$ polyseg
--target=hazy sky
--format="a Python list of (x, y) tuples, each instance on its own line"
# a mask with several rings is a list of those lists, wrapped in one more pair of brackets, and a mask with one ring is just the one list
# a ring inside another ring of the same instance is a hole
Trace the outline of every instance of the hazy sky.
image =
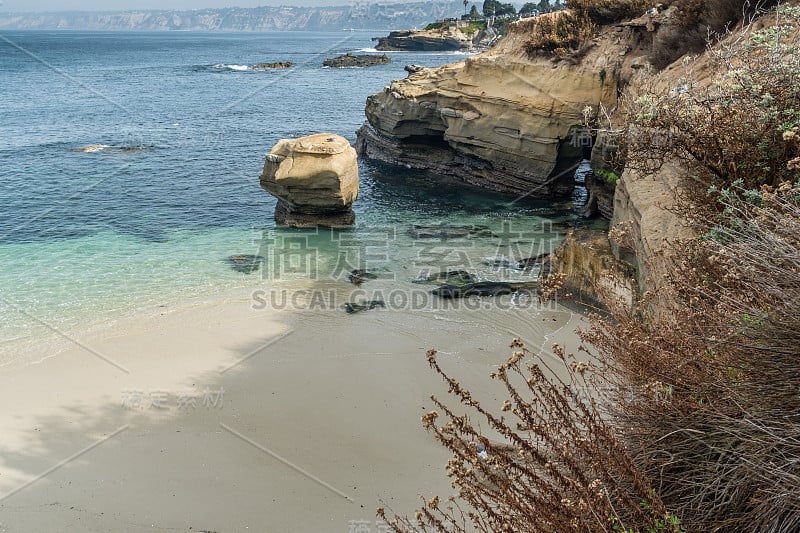
[[(347, 5), (355, 0), (210, 0), (120, 0), (114, 1), (92, 0), (0, 0), (0, 11), (26, 12), (33, 11), (70, 11), (74, 10), (97, 11), (101, 10), (112, 11), (135, 9), (197, 9), (211, 7), (254, 7), (264, 5)], [(357, 0), (363, 2), (366, 0)]]

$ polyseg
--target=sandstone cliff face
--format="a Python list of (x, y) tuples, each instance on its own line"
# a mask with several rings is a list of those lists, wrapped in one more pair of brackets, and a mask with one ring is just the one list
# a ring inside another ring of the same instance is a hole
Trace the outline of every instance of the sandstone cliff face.
[(362, 155), (387, 162), (431, 171), (435, 174), (451, 176), (477, 186), (539, 198), (549, 198), (569, 195), (574, 187), (573, 174), (589, 143), (580, 135), (585, 120), (584, 109), (590, 106), (589, 119), (594, 118), (601, 104), (609, 108), (615, 106), (620, 75), (631, 58), (627, 55), (628, 44), (617, 31), (609, 30), (598, 36), (596, 44), (579, 63), (561, 61), (556, 63), (545, 57), (530, 59), (523, 49), (528, 38), (525, 24), (517, 23), (495, 48), (461, 62), (410, 74), (407, 79), (394, 82), (382, 92), (369, 97), (366, 106), (367, 124), (359, 130), (357, 148)]
[(681, 169), (673, 164), (665, 164), (659, 172), (646, 176), (632, 170), (626, 170), (618, 182), (614, 198), (614, 209), (611, 225), (617, 235), (612, 241), (613, 249), (616, 257), (636, 267), (639, 285), (644, 288), (657, 288), (668, 273), (666, 265), (660, 256), (667, 244), (691, 236), (690, 230), (676, 214), (668, 209), (674, 204), (675, 195), (683, 175)]
[[(683, 180), (693, 173), (684, 161), (667, 160), (658, 170), (647, 174), (629, 167), (625, 169), (617, 183), (613, 198), (613, 214), (611, 218), (612, 244), (615, 256), (631, 264), (636, 268), (639, 285), (643, 290), (658, 289), (669, 274), (670, 259), (676, 251), (673, 245), (679, 245), (680, 241), (692, 238), (694, 234), (688, 223), (673, 211)], [(684, 84), (687, 66), (679, 59), (658, 73), (651, 73), (643, 69), (631, 76), (628, 90), (634, 93), (642, 86), (652, 90), (672, 90)], [(720, 69), (725, 67), (713, 61), (707, 52), (691, 63), (694, 84), (707, 87), (721, 73)], [(754, 28), (758, 28), (765, 23), (762, 19), (754, 24)], [(735, 32), (729, 39), (737, 39)], [(668, 307), (667, 302), (662, 302), (662, 307)]]

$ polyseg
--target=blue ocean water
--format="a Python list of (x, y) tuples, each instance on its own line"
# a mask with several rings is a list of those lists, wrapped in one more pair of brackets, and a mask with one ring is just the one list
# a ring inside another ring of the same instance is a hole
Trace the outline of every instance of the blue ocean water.
[[(232, 267), (225, 259), (232, 254), (263, 255), (276, 240), (304, 239), (319, 252), (314, 259), (334, 276), (343, 274), (340, 258), (351, 253), (347, 266), (364, 267), (366, 258), (355, 256), (382, 238), (387, 251), (382, 268), (413, 278), (422, 247), (407, 230), (414, 224), (475, 224), (488, 226), (495, 237), (464, 240), (458, 248), (426, 253), (432, 270), (454, 266), (453, 255), (478, 267), (487, 256), (526, 256), (546, 241), (558, 240), (558, 233), (545, 228), (536, 236), (527, 231), (560, 214), (549, 205), (437, 183), (417, 174), (360, 162), (361, 192), (356, 206), (357, 224), (353, 231), (306, 234), (273, 226), (274, 199), (258, 187), (264, 154), (280, 139), (324, 131), (339, 133), (354, 142), (356, 129), (361, 125), (366, 97), (404, 75), (403, 66), (410, 63), (435, 66), (464, 58), (454, 53), (393, 53), (391, 64), (364, 69), (326, 69), (321, 62), (328, 57), (371, 48), (371, 33), (235, 33), (3, 32), (0, 42), (0, 338), (7, 352), (0, 361), (11, 359), (16, 345), (62, 331), (74, 331), (136, 310), (240, 287), (279, 281), (258, 272), (248, 274)], [(253, 71), (248, 65), (278, 61), (293, 61), (292, 69)], [(74, 151), (89, 145), (99, 145), (95, 152)]]

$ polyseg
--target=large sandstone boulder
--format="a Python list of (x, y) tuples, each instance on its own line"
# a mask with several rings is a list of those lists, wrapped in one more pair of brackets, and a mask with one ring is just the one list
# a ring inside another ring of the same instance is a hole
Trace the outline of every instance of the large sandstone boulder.
[(311, 227), (315, 226), (344, 227), (352, 225), (355, 217), (351, 207), (358, 194), (358, 172), (356, 152), (344, 137), (328, 133), (322, 133), (295, 139), (283, 139), (275, 145), (267, 156), (260, 180), (261, 187), (278, 198), (275, 215), (278, 224), (296, 227)]

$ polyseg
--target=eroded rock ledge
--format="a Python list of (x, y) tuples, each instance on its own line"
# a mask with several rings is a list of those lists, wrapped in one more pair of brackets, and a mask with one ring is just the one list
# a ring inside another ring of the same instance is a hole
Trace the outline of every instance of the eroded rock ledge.
[(361, 54), (355, 55), (349, 53), (332, 58), (323, 61), (323, 66), (336, 68), (366, 67), (387, 64), (391, 62), (390, 58), (385, 54)]
[(630, 29), (609, 28), (596, 39), (595, 45), (580, 62), (566, 61), (554, 62), (548, 57), (531, 58), (523, 51), (527, 37), (525, 25), (518, 23), (495, 48), (461, 62), (416, 72), (369, 97), (366, 106), (367, 123), (359, 130), (356, 148), (361, 155), (393, 164), (429, 171), (489, 189), (527, 195), (536, 199), (570, 195), (573, 188), (573, 171), (584, 156), (588, 145), (581, 133), (586, 118), (593, 119), (603, 103), (609, 109), (616, 104), (617, 90), (634, 55), (629, 53)]
[(387, 37), (375, 38), (378, 42), (376, 49), (380, 51), (447, 51), (468, 50), (473, 43), (466, 34), (454, 28), (449, 28), (444, 30), (439, 29), (433, 30), (402, 30), (390, 32)]

